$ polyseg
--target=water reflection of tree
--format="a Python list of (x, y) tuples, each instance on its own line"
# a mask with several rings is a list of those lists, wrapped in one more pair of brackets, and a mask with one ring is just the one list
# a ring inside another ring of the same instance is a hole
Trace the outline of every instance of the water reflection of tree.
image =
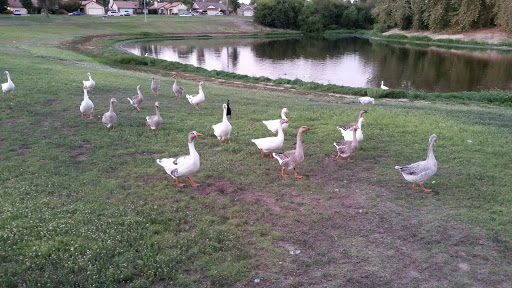
[(199, 66), (203, 66), (205, 63), (205, 49), (202, 47), (197, 47), (196, 53), (196, 57), (197, 63)]
[(188, 58), (194, 52), (195, 48), (194, 46), (189, 46), (179, 45), (181, 46), (177, 46), (173, 47), (173, 49), (176, 53), (179, 59), (180, 58)]
[(402, 46), (395, 46), (379, 41), (372, 41), (372, 48), (370, 54), (360, 54), (361, 57), (372, 63), (377, 63), (369, 86), (380, 87), (380, 81), (385, 81), (390, 88), (413, 89), (418, 90), (447, 92), (493, 90), (491, 89), (510, 89), (510, 79), (512, 79), (512, 71), (509, 67), (512, 60), (512, 55), (497, 55), (490, 53), (481, 53), (453, 51), (433, 48), (418, 48)]

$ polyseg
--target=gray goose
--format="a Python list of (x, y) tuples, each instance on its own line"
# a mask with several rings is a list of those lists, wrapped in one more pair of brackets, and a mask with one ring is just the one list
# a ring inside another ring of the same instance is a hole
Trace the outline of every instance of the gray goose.
[(159, 131), (159, 127), (162, 125), (163, 121), (159, 111), (159, 102), (155, 102), (156, 115), (146, 117), (146, 126), (148, 127), (148, 131), (149, 133), (151, 128), (153, 130), (157, 129), (156, 130), (157, 135)]
[(334, 145), (337, 149), (338, 154), (336, 158), (336, 161), (341, 162), (342, 160), (343, 159), (339, 157), (348, 157), (347, 161), (349, 162), (353, 162), (354, 161), (350, 159), (350, 155), (357, 151), (359, 147), (358, 142), (356, 138), (356, 131), (360, 128), (356, 126), (356, 127), (353, 128), (353, 139), (355, 140), (345, 141), (335, 142)]
[(294, 169), (294, 174), (295, 178), (302, 178), (302, 176), (297, 175), (296, 167), (304, 161), (304, 156), (302, 142), (302, 136), (304, 132), (311, 130), (308, 126), (304, 126), (300, 127), (298, 132), (297, 137), (296, 149), (294, 150), (287, 151), (283, 153), (277, 154), (279, 153), (273, 153), (273, 155), (279, 162), (282, 167), (281, 175), (285, 177), (289, 176), (283, 173), (285, 169)]
[(175, 80), (173, 86), (173, 91), (177, 97), (177, 98), (179, 101), (184, 92), (184, 88), (178, 85), (177, 80), (177, 76), (175, 75), (170, 76)]
[(111, 126), (113, 128), (111, 129), (115, 131), (115, 125), (117, 121), (117, 116), (114, 112), (113, 107), (113, 103), (118, 101), (114, 98), (111, 98), (110, 103), (110, 107), (109, 111), (104, 114), (102, 118), (102, 122), (105, 126), (105, 128), (108, 132), (108, 130)]

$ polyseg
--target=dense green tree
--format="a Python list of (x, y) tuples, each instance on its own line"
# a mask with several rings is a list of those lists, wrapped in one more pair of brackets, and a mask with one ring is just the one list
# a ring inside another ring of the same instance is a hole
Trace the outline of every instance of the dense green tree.
[(7, 10), (8, 0), (0, 0), (0, 13), (3, 13)]
[(512, 34), (512, 0), (499, 0), (501, 1), (497, 1), (494, 11), (496, 12), (496, 24), (503, 29), (506, 33), (511, 34)]
[(44, 16), (48, 16), (49, 15), (49, 11), (52, 11), (58, 9), (58, 6), (59, 0), (38, 0), (38, 5), (41, 9), (41, 11)]
[(30, 12), (31, 12), (33, 8), (33, 4), (31, 0), (20, 0), (20, 2), (25, 9)]
[(481, 0), (452, 0), (450, 10), (454, 12), (450, 18), (450, 27), (457, 31), (466, 31), (475, 28), (480, 11), (480, 6)]
[(305, 3), (305, 4), (299, 16), (298, 20), (299, 26), (301, 31), (308, 33), (321, 33), (324, 29), (323, 19), (319, 13), (318, 6), (313, 3), (312, 1)]
[[(81, 6), (81, 1), (79, 0), (67, 0), (69, 1), (61, 2), (59, 5), (60, 8), (67, 11), (68, 13), (79, 10)], [(32, 1), (30, 0), (23, 0), (26, 1)]]
[(240, 0), (229, 0), (229, 2), (232, 8), (234, 13), (236, 13), (238, 9), (239, 9), (241, 5), (239, 1)]
[(304, 5), (303, 0), (259, 0), (255, 10), (254, 19), (256, 22), (269, 27), (288, 29), (295, 29), (299, 28), (298, 23), (298, 18)]
[(352, 4), (348, 9), (343, 12), (342, 17), (343, 20), (342, 25), (344, 28), (351, 29), (357, 28), (358, 20), (358, 13), (356, 7)]

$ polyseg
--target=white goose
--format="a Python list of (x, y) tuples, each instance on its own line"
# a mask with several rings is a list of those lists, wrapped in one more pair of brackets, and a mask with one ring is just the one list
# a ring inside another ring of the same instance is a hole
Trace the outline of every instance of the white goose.
[(359, 100), (360, 103), (364, 105), (369, 104), (375, 104), (375, 102), (374, 98), (370, 97), (360, 97)]
[(11, 97), (13, 97), (13, 93), (15, 86), (11, 80), (10, 75), (8, 71), (5, 71), (4, 73), (5, 75), (6, 73), (8, 82), (4, 83), (1, 84), (3, 94), (2, 95), (2, 96), (6, 96), (4, 94), (7, 92), (11, 94)]
[(381, 89), (386, 90), (390, 89), (382, 83), (384, 82), (383, 81), (381, 81)]
[(87, 90), (92, 90), (95, 86), (95, 82), (92, 78), (90, 73), (87, 73), (87, 74), (89, 78), (89, 80), (83, 80), (83, 86), (86, 87)]
[(368, 112), (366, 110), (362, 110), (359, 112), (358, 121), (354, 123), (347, 124), (343, 126), (337, 126), (338, 130), (339, 129), (343, 136), (345, 141), (349, 141), (353, 140), (353, 131), (354, 127), (358, 127), (358, 129), (356, 132), (356, 138), (358, 142), (363, 141), (362, 124), (364, 122), (364, 118), (361, 115)]
[(202, 87), (204, 83), (205, 82), (201, 81), (199, 83), (199, 93), (194, 95), (186, 95), (186, 97), (190, 103), (191, 104), (198, 110), (199, 110), (198, 105), (203, 102), (205, 101), (205, 96)]
[(203, 134), (193, 131), (188, 134), (188, 139), (189, 155), (180, 156), (172, 158), (157, 159), (156, 162), (163, 167), (168, 174), (176, 180), (176, 186), (184, 186), (184, 183), (179, 183), (179, 177), (187, 177), (189, 181), (191, 186), (197, 186), (201, 184), (196, 183), (191, 180), (190, 175), (194, 174), (200, 167), (200, 159), (199, 155), (195, 149), (194, 144), (194, 140), (197, 136), (201, 136)]
[(110, 103), (110, 107), (109, 111), (104, 114), (102, 118), (102, 122), (104, 125), (106, 130), (108, 131), (109, 128), (112, 127), (112, 130), (115, 131), (115, 125), (117, 121), (117, 116), (114, 112), (113, 107), (113, 103), (118, 101), (114, 98), (111, 98)]
[(264, 158), (264, 152), (270, 152), (270, 158), (273, 158), (272, 153), (272, 151), (279, 150), (282, 146), (284, 141), (284, 137), (283, 130), (282, 128), (283, 124), (288, 123), (288, 120), (284, 119), (281, 119), (279, 123), (278, 132), (276, 137), (268, 137), (264, 138), (252, 139), (251, 141), (255, 143), (259, 149), (260, 149), (262, 158)]
[(162, 125), (163, 121), (163, 120), (159, 112), (159, 102), (155, 102), (156, 115), (146, 117), (146, 126), (148, 127), (148, 131), (149, 133), (151, 128), (153, 130), (157, 129), (156, 130), (157, 135), (159, 131), (159, 127)]
[(433, 190), (426, 189), (423, 185), (423, 183), (437, 172), (437, 162), (434, 155), (433, 150), (433, 146), (435, 141), (437, 137), (435, 134), (432, 134), (429, 139), (429, 143), (427, 156), (426, 160), (418, 162), (405, 166), (395, 166), (395, 169), (399, 170), (402, 174), (406, 180), (413, 183), (413, 188), (417, 188), (416, 183), (420, 184), (422, 190), (429, 192)]
[[(262, 121), (267, 127), (268, 129), (277, 135), (277, 133), (279, 126), (280, 120), (283, 119), (288, 120), (285, 115), (286, 112), (288, 112), (288, 110), (287, 108), (283, 108), (281, 114), (281, 119), (270, 120)], [(282, 125), (282, 129), (284, 130), (288, 128), (288, 122), (287, 122)]]
[(223, 117), (222, 122), (219, 123), (212, 126), (215, 135), (218, 139), (220, 144), (224, 144), (221, 142), (226, 139), (227, 139), (229, 144), (233, 144), (230, 140), (230, 134), (232, 129), (231, 125), (227, 119), (227, 108), (228, 108), (227, 104), (223, 104)]
[(94, 106), (93, 102), (89, 99), (87, 91), (87, 89), (84, 85), (83, 89), (84, 91), (84, 96), (80, 106), (81, 118), (85, 117), (84, 116), (84, 113), (89, 113), (89, 119), (93, 119), (93, 112)]

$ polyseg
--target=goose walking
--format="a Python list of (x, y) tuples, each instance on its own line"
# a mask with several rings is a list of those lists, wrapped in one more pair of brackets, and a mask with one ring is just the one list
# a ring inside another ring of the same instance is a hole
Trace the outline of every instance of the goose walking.
[(353, 140), (347, 141), (334, 142), (334, 146), (336, 147), (338, 153), (336, 159), (336, 161), (341, 162), (343, 158), (348, 157), (347, 161), (349, 162), (353, 162), (354, 161), (350, 159), (350, 155), (357, 151), (359, 147), (358, 142), (356, 136), (356, 131), (360, 128), (356, 126), (356, 127), (353, 128)]
[(146, 117), (146, 125), (148, 128), (148, 132), (150, 132), (150, 129), (155, 130), (156, 128), (156, 130), (157, 135), (159, 131), (159, 127), (162, 125), (163, 121), (162, 117), (160, 116), (159, 107), (159, 102), (155, 102), (156, 115)]
[(375, 104), (375, 102), (374, 98), (370, 97), (360, 97), (359, 100), (360, 103), (364, 105), (369, 104)]
[(5, 83), (2, 83), (1, 85), (3, 94), (2, 92), (2, 96), (4, 97), (6, 92), (11, 94), (11, 97), (13, 97), (13, 93), (15, 86), (13, 82), (11, 80), (10, 75), (8, 71), (4, 71), (4, 75), (5, 73), (7, 76), (7, 80), (9, 80)]
[(399, 170), (402, 174), (404, 178), (408, 181), (413, 183), (413, 188), (417, 188), (416, 183), (419, 183), (422, 190), (429, 192), (433, 190), (426, 189), (423, 185), (423, 183), (437, 172), (437, 162), (434, 155), (433, 150), (433, 146), (435, 141), (437, 137), (435, 134), (432, 134), (429, 139), (428, 151), (426, 160), (418, 162), (405, 166), (395, 166), (395, 169)]
[(89, 113), (89, 119), (93, 119), (93, 112), (94, 106), (93, 102), (89, 99), (87, 91), (87, 89), (84, 85), (83, 89), (84, 93), (83, 101), (82, 101), (80, 106), (81, 118), (85, 117), (84, 116), (84, 113)]
[(130, 97), (132, 98), (127, 98), (132, 106), (136, 107), (139, 112), (140, 110), (139, 105), (141, 105), (144, 100), (144, 98), (140, 90), (141, 86), (142, 85), (137, 85), (137, 95)]
[(219, 123), (212, 126), (215, 135), (218, 139), (220, 144), (224, 144), (221, 142), (226, 139), (228, 140), (228, 144), (233, 144), (230, 140), (230, 134), (232, 129), (231, 125), (227, 119), (227, 104), (223, 104), (223, 115), (222, 122)]
[(230, 100), (228, 99), (226, 104), (227, 106), (227, 116), (231, 116), (231, 115)]
[(160, 85), (156, 85), (155, 82), (155, 80), (153, 76), (151, 79), (151, 89), (153, 92), (155, 96), (159, 96), (160, 94)]
[[(281, 119), (269, 120), (262, 121), (267, 127), (268, 129), (277, 135), (277, 132), (280, 124), (280, 120), (283, 119), (288, 120), (286, 117), (285, 113), (288, 112), (289, 112), (287, 108), (283, 108), (281, 112)], [(282, 124), (282, 129), (284, 130), (288, 128), (288, 122)]]
[(283, 153), (277, 154), (279, 153), (273, 153), (273, 155), (279, 162), (282, 167), (281, 176), (286, 177), (289, 175), (284, 174), (284, 170), (293, 168), (294, 172), (294, 177), (299, 179), (303, 177), (298, 175), (297, 176), (296, 167), (304, 161), (304, 156), (302, 142), (302, 136), (304, 132), (311, 130), (308, 126), (301, 126), (298, 132), (297, 137), (296, 149), (294, 150), (287, 151)]
[(282, 126), (289, 121), (285, 119), (281, 119), (279, 123), (278, 132), (276, 137), (268, 137), (264, 138), (252, 139), (251, 141), (255, 143), (259, 149), (260, 149), (262, 158), (264, 158), (264, 153), (266, 152), (270, 152), (269, 154), (270, 158), (273, 158), (272, 152), (281, 148), (283, 144), (284, 140), (284, 136)]
[(83, 86), (85, 86), (87, 90), (92, 90), (95, 86), (95, 82), (92, 78), (90, 73), (87, 73), (89, 80), (83, 80), (82, 83), (83, 81)]
[(104, 114), (102, 118), (102, 122), (104, 125), (106, 130), (108, 131), (111, 126), (112, 128), (112, 130), (115, 131), (115, 125), (117, 121), (117, 116), (114, 112), (113, 105), (114, 102), (118, 102), (117, 101), (115, 98), (111, 98), (110, 103), (110, 107), (109, 111)]
[(178, 85), (177, 80), (177, 76), (175, 75), (170, 76), (174, 79), (173, 90), (173, 91), (177, 97), (177, 98), (179, 101), (184, 91), (184, 88)]
[(382, 83), (384, 82), (383, 81), (381, 81), (381, 89), (386, 90), (390, 89)]
[(170, 158), (157, 159), (156, 162), (164, 168), (167, 173), (173, 178), (176, 179), (176, 186), (184, 186), (185, 184), (179, 182), (179, 178), (183, 177), (187, 177), (189, 181), (191, 186), (197, 186), (201, 184), (196, 183), (191, 180), (190, 176), (196, 172), (197, 172), (200, 167), (200, 158), (194, 146), (194, 140), (197, 136), (201, 136), (203, 135), (195, 131), (193, 131), (188, 134), (188, 141), (189, 155), (187, 155)]
[(345, 141), (351, 141), (353, 136), (353, 128), (358, 127), (357, 133), (356, 134), (356, 138), (358, 142), (363, 141), (362, 124), (364, 122), (364, 118), (362, 116), (363, 114), (368, 112), (365, 110), (361, 110), (359, 113), (357, 122), (356, 123), (352, 123), (341, 126), (337, 126), (337, 129), (339, 129), (343, 136)]
[(205, 84), (203, 83), (205, 82), (201, 81), (199, 83), (199, 93), (194, 95), (186, 95), (186, 97), (188, 100), (190, 104), (194, 105), (194, 106), (198, 111), (199, 109), (199, 107), (197, 106), (205, 101), (205, 97), (202, 86)]

